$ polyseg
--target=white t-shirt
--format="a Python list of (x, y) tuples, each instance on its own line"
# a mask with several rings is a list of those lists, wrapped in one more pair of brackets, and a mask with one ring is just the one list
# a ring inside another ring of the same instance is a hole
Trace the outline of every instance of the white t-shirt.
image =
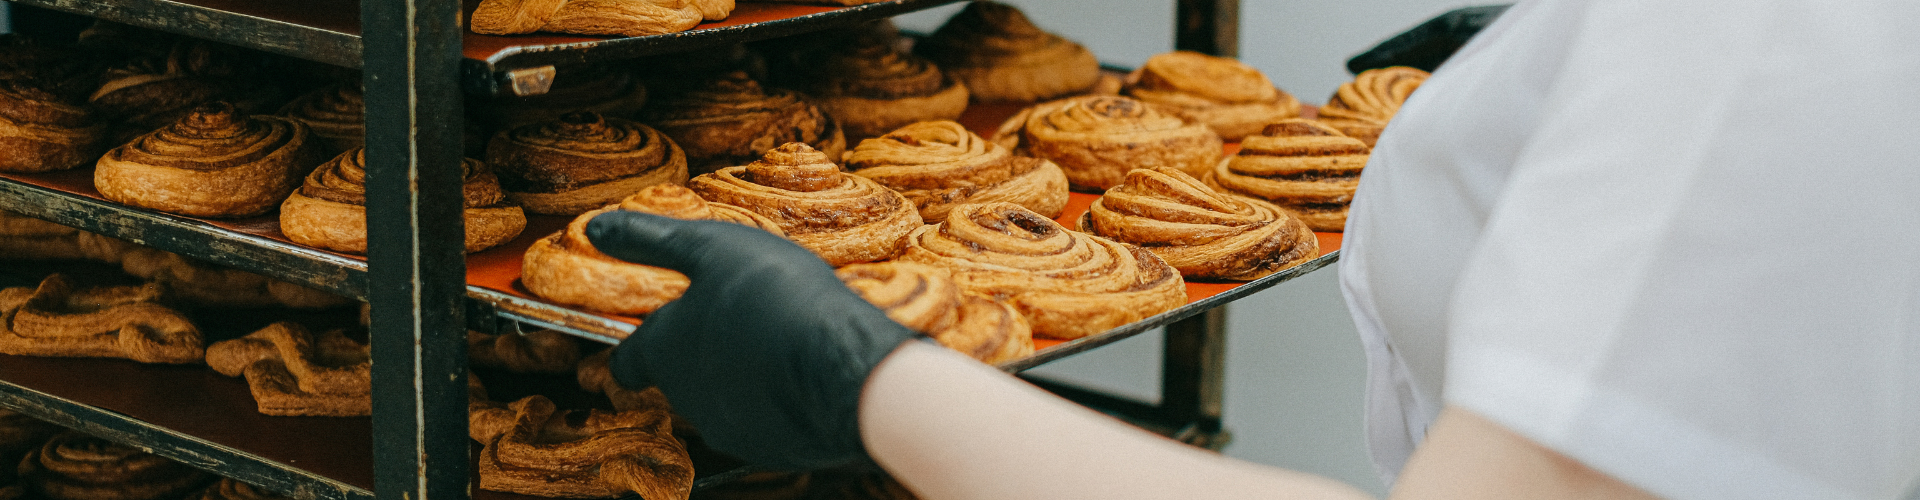
[(1378, 143), (1354, 201), (1340, 263), (1343, 286), (1370, 357), (1368, 426), (1376, 462), (1391, 480), (1443, 404), (1464, 407), (1611, 475), (1668, 498), (1896, 499), (1920, 480), (1920, 1), (1551, 0), (1519, 4), (1457, 54), (1406, 103)]

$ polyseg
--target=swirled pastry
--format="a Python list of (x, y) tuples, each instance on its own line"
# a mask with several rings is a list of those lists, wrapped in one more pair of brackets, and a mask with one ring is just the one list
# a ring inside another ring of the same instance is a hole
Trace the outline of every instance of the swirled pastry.
[(212, 477), (201, 470), (144, 452), (137, 448), (107, 441), (75, 431), (69, 431), (53, 437), (18, 463), (21, 480), (30, 492), (45, 500), (161, 500), (178, 497), (204, 485)]
[(508, 333), (495, 335), (474, 331), (468, 332), (468, 353), (473, 366), (502, 369), (517, 373), (537, 373), (558, 374), (573, 373), (582, 357), (579, 345), (570, 337), (554, 330), (539, 330), (522, 334)]
[[(623, 386), (614, 379), (609, 364), (612, 349), (608, 348), (581, 359), (576, 371), (576, 379), (582, 389), (591, 393), (601, 393), (607, 396), (613, 408), (618, 411), (661, 411), (671, 414), (671, 407), (664, 394), (656, 387), (648, 387), (640, 389), (630, 389)], [(672, 417), (672, 426), (676, 435), (697, 435), (696, 431), (686, 424), (683, 419)]]
[(1319, 108), (1317, 118), (1345, 134), (1360, 140), (1369, 147), (1373, 146), (1387, 123), (1405, 101), (1429, 76), (1428, 72), (1410, 67), (1396, 66), (1370, 70), (1360, 73), (1353, 81), (1343, 84), (1329, 100), (1327, 105)]
[(598, 251), (587, 238), (585, 228), (593, 217), (612, 210), (627, 210), (689, 220), (720, 220), (761, 228), (783, 237), (786, 233), (772, 220), (751, 211), (731, 205), (707, 202), (685, 187), (672, 184), (659, 184), (641, 190), (618, 205), (588, 212), (577, 217), (563, 231), (535, 241), (525, 254), (521, 282), (535, 295), (560, 304), (606, 313), (630, 315), (646, 314), (679, 297), (689, 285), (687, 278), (676, 271), (632, 263), (614, 258)]
[(188, 496), (185, 500), (292, 500), (288, 497), (282, 496), (251, 484), (230, 478), (222, 478), (197, 493)]
[(911, 124), (881, 137), (864, 141), (846, 155), (847, 167), (857, 175), (869, 178), (902, 194), (917, 206), (924, 222), (942, 220), (953, 207), (960, 204), (1002, 201), (1018, 204), (1048, 217), (1059, 217), (1068, 199), (1067, 179), (1060, 167), (1047, 160), (1014, 155), (1006, 148), (977, 136), (954, 121), (937, 121)]
[(242, 115), (231, 105), (218, 102), (204, 105), (172, 125), (150, 133), (110, 151), (98, 160), (94, 174), (95, 186), (107, 200), (176, 214), (207, 217), (247, 217), (269, 212), (300, 184), (300, 179), (325, 158), (311, 141), (306, 125), (283, 117)]
[(1010, 305), (981, 294), (963, 291), (944, 268), (901, 262), (851, 264), (835, 272), (850, 288), (881, 309), (893, 320), (930, 337), (948, 347), (986, 363), (993, 364), (1029, 356), (1034, 352), (1031, 329), (1024, 317)]
[(370, 416), (370, 351), (367, 345), (354, 342), (337, 329), (317, 335), (295, 323), (278, 322), (240, 338), (218, 342), (207, 348), (206, 362), (213, 369), (229, 377), (245, 377), (261, 414), (280, 416)]
[(326, 157), (332, 157), (346, 151), (364, 146), (364, 95), (360, 84), (356, 82), (325, 87), (298, 97), (280, 108), (278, 114), (306, 124)]
[(1219, 190), (1268, 201), (1285, 208), (1316, 231), (1341, 232), (1344, 227), (1349, 206), (1371, 149), (1356, 138), (1347, 137), (1325, 124), (1303, 119), (1293, 119), (1269, 125), (1261, 134), (1243, 139), (1239, 153), (1219, 162), (1205, 178), (1206, 183)]
[(540, 95), (500, 97), (469, 108), (475, 117), (472, 121), (488, 125), (496, 130), (505, 130), (529, 124), (556, 120), (567, 114), (581, 112), (593, 112), (612, 117), (631, 118), (643, 107), (649, 94), (649, 88), (630, 71), (603, 66), (558, 67), (548, 92)]
[(1275, 87), (1267, 77), (1256, 69), (1232, 58), (1211, 56), (1192, 51), (1177, 51), (1154, 56), (1130, 75), (1124, 93), (1131, 97), (1192, 121), (1206, 124), (1226, 140), (1235, 140), (1259, 132), (1266, 123), (1299, 116), (1301, 105), (1293, 96)]
[(1000, 126), (993, 140), (1020, 153), (1052, 161), (1063, 168), (1071, 186), (1101, 190), (1120, 184), (1128, 171), (1137, 168), (1170, 167), (1196, 176), (1201, 175), (1220, 158), (1223, 150), (1222, 138), (1205, 125), (1161, 112), (1146, 104), (1130, 98), (1115, 96), (1085, 96), (1046, 103), (1027, 108)]
[(901, 51), (890, 38), (882, 36), (864, 36), (816, 61), (805, 89), (843, 128), (850, 142), (881, 135), (900, 127), (920, 121), (957, 119), (967, 107), (968, 89), (948, 76), (926, 59)]
[(281, 90), (269, 84), (250, 69), (254, 64), (250, 57), (233, 48), (201, 41), (182, 41), (175, 44), (166, 57), (137, 57), (108, 70), (104, 82), (89, 98), (89, 103), (115, 125), (108, 135), (109, 144), (120, 144), (178, 121), (202, 104), (218, 101), (231, 102), (241, 115), (267, 114), (278, 108), (285, 98)]
[(198, 328), (179, 312), (156, 302), (163, 292), (156, 286), (125, 286), (78, 289), (58, 273), (44, 279), (37, 288), (10, 288), (0, 291), (0, 353), (32, 356), (118, 358), (153, 364), (180, 364), (199, 363), (203, 357), (205, 340)]
[[(26, 454), (41, 447), (49, 438), (61, 432), (64, 428), (6, 409), (0, 409), (0, 464), (8, 464), (0, 469), (0, 484), (0, 488), (11, 487), (15, 482), (17, 470), (16, 466)], [(17, 495), (25, 492), (16, 490)]]
[(974, 1), (915, 47), (916, 52), (932, 60), (951, 77), (960, 81), (968, 88), (974, 100), (986, 102), (1035, 102), (1086, 92), (1101, 82), (1099, 63), (1092, 53), (1080, 44), (1041, 30), (1016, 8), (998, 2)]
[(690, 174), (697, 175), (753, 161), (772, 148), (791, 142), (800, 142), (826, 153), (831, 158), (838, 158), (847, 146), (840, 124), (795, 92), (779, 89), (766, 89), (742, 72), (731, 72), (725, 76), (654, 101), (641, 114), (639, 120), (667, 134), (687, 154)]
[(867, 178), (842, 172), (822, 153), (802, 143), (788, 143), (768, 152), (763, 158), (745, 166), (727, 168), (689, 180), (689, 188), (706, 200), (738, 206), (769, 218), (785, 231), (789, 239), (819, 255), (834, 267), (855, 263), (877, 261), (894, 257), (903, 249), (905, 235), (923, 223), (914, 205), (903, 196)]
[(617, 201), (648, 186), (665, 183), (682, 184), (688, 179), (685, 153), (662, 133), (639, 123), (589, 112), (566, 114), (554, 121), (531, 124), (498, 133), (489, 144), (486, 161), (498, 175), (508, 198), (530, 212), (552, 215), (576, 215)]
[[(367, 231), (365, 200), (365, 149), (360, 149), (344, 153), (314, 170), (300, 187), (281, 205), (280, 222), (282, 232), (295, 243), (348, 253), (365, 254)], [(466, 252), (472, 253), (501, 244), (515, 237), (525, 228), (526, 220), (521, 208), (507, 203), (496, 178), (482, 162), (468, 158), (463, 163), (463, 190)]]
[(76, 96), (63, 96), (32, 80), (0, 80), (0, 172), (40, 172), (70, 169), (83, 165), (99, 155), (103, 148), (108, 126)]
[(470, 405), (470, 437), (484, 445), (479, 457), (480, 489), (538, 496), (570, 498), (609, 498), (635, 493), (648, 500), (687, 500), (695, 474), (685, 446), (671, 434), (671, 418), (666, 411), (630, 411), (578, 410), (560, 412), (548, 398), (535, 395), (504, 405), (478, 400)]
[(542, 31), (559, 33), (637, 37), (681, 32), (690, 29), (704, 21), (724, 20), (734, 7), (734, 0), (483, 0), (470, 18), (472, 32), (493, 35), (523, 34)]
[(1079, 338), (1101, 332), (1186, 304), (1187, 296), (1179, 273), (1154, 254), (1135, 246), (1065, 229), (1056, 222), (1014, 204), (1001, 202), (956, 207), (943, 222), (918, 228), (909, 237), (909, 249), (897, 260), (948, 268), (961, 288), (1007, 301), (1028, 318), (1036, 335), (1065, 339)]
[(1183, 172), (1164, 168), (1132, 170), (1125, 183), (1107, 191), (1078, 222), (1078, 230), (1146, 248), (1189, 278), (1253, 280), (1317, 258), (1319, 245), (1310, 227), (1281, 208), (1260, 200), (1219, 193)]

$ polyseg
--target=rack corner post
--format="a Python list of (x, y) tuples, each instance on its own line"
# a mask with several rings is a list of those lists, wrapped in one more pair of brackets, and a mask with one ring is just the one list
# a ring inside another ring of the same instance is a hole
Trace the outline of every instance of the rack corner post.
[(1177, 0), (1175, 15), (1175, 50), (1189, 50), (1217, 56), (1237, 57), (1239, 45), (1239, 14), (1241, 0)]
[(1168, 325), (1165, 330), (1162, 371), (1162, 395), (1160, 407), (1168, 421), (1187, 424), (1194, 435), (1182, 439), (1209, 447), (1224, 445), (1222, 420), (1225, 379), (1226, 307), (1222, 306)]

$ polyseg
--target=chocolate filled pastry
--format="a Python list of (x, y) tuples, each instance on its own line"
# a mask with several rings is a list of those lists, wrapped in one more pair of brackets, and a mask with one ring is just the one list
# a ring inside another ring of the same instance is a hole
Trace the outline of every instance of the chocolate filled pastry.
[(649, 95), (649, 88), (632, 72), (605, 66), (564, 66), (557, 69), (547, 93), (529, 96), (505, 96), (477, 103), (467, 108), (474, 119), (469, 121), (486, 125), (493, 130), (505, 130), (529, 124), (552, 121), (570, 113), (591, 112), (618, 118), (631, 118), (643, 108)]
[(346, 151), (364, 146), (364, 96), (359, 82), (352, 82), (322, 88), (296, 98), (282, 107), (277, 114), (306, 124), (326, 157), (332, 157)]
[(1279, 207), (1260, 200), (1220, 193), (1181, 171), (1161, 168), (1130, 171), (1126, 182), (1106, 192), (1078, 222), (1078, 230), (1148, 249), (1189, 278), (1251, 281), (1319, 257), (1317, 238), (1306, 224)]
[(629, 315), (647, 314), (681, 295), (690, 284), (680, 272), (628, 262), (601, 253), (591, 244), (584, 231), (593, 217), (612, 210), (627, 210), (689, 220), (721, 220), (760, 228), (782, 236), (787, 235), (773, 220), (737, 206), (707, 202), (686, 187), (670, 184), (661, 184), (646, 188), (622, 201), (619, 205), (588, 212), (577, 217), (563, 231), (535, 241), (525, 254), (521, 281), (534, 295), (560, 304), (605, 313)]
[(1067, 179), (1060, 167), (1047, 160), (1014, 155), (1006, 148), (977, 136), (956, 122), (938, 121), (911, 124), (881, 137), (864, 141), (846, 155), (847, 167), (855, 173), (901, 193), (917, 206), (924, 222), (942, 220), (953, 207), (960, 204), (1004, 201), (1018, 204), (1047, 217), (1059, 217), (1068, 199)]
[(1190, 51), (1177, 51), (1154, 56), (1129, 76), (1124, 94), (1189, 120), (1206, 124), (1226, 140), (1235, 140), (1259, 132), (1266, 123), (1300, 116), (1301, 104), (1293, 96), (1279, 89), (1260, 71), (1233, 58), (1212, 56)]
[(269, 212), (299, 186), (301, 178), (325, 158), (302, 123), (276, 116), (245, 116), (228, 103), (216, 102), (201, 106), (175, 123), (109, 151), (97, 161), (94, 176), (95, 186), (105, 198), (124, 204), (183, 215), (206, 217), (247, 217)]
[(1262, 134), (1245, 138), (1237, 154), (1223, 160), (1204, 178), (1207, 184), (1219, 190), (1268, 201), (1288, 210), (1314, 230), (1336, 232), (1343, 231), (1349, 206), (1371, 149), (1358, 139), (1346, 136), (1326, 124), (1308, 120), (1294, 119), (1268, 125)]
[(230, 102), (242, 115), (267, 114), (277, 109), (285, 100), (284, 92), (259, 76), (256, 70), (260, 63), (257, 57), (234, 48), (208, 42), (186, 40), (175, 43), (166, 57), (136, 57), (107, 70), (103, 84), (89, 96), (89, 103), (115, 125), (108, 135), (108, 144), (120, 144), (176, 122), (202, 104), (218, 101)]
[(686, 152), (691, 175), (698, 175), (753, 161), (772, 148), (791, 142), (804, 143), (837, 159), (846, 149), (846, 141), (840, 126), (835, 120), (797, 93), (789, 90), (763, 88), (759, 83), (737, 71), (655, 100), (640, 115), (640, 120), (666, 134)]
[(1010, 305), (982, 294), (963, 291), (952, 279), (946, 269), (901, 261), (850, 265), (835, 272), (850, 288), (881, 309), (893, 320), (928, 336), (943, 345), (986, 363), (995, 364), (1028, 356), (1034, 352), (1031, 329), (1024, 317)]
[(1057, 222), (1011, 203), (970, 204), (955, 208), (942, 222), (917, 229), (909, 236), (909, 247), (898, 260), (947, 268), (962, 289), (1007, 301), (1028, 318), (1035, 335), (1064, 339), (1073, 339), (1099, 333), (1179, 306), (1188, 302), (1181, 274), (1152, 253), (1138, 247), (1066, 229)]
[(975, 100), (985, 102), (1034, 102), (1088, 92), (1102, 81), (1099, 62), (1091, 52), (1079, 44), (1040, 29), (1015, 7), (991, 1), (973, 1), (927, 38), (915, 44), (915, 51), (933, 61), (950, 76), (962, 82)]
[(763, 158), (745, 166), (727, 168), (689, 180), (689, 188), (706, 200), (738, 206), (767, 217), (783, 229), (790, 240), (816, 253), (833, 266), (890, 259), (902, 251), (906, 234), (923, 223), (913, 202), (867, 178), (842, 172), (822, 153), (802, 143), (789, 143), (769, 151)]
[(843, 128), (850, 143), (884, 134), (900, 127), (920, 121), (958, 119), (967, 106), (968, 96), (967, 88), (945, 74), (928, 60), (902, 51), (884, 31), (858, 36), (813, 63), (804, 88)]
[[(300, 187), (281, 205), (280, 224), (282, 232), (295, 243), (346, 253), (361, 254), (366, 253), (367, 231), (365, 200), (365, 149), (344, 153), (314, 170)], [(526, 219), (522, 209), (507, 202), (496, 177), (482, 162), (470, 158), (463, 162), (463, 196), (466, 252), (473, 253), (509, 241), (525, 229)]]
[(1374, 145), (1387, 123), (1405, 101), (1429, 76), (1428, 72), (1410, 67), (1397, 66), (1370, 70), (1361, 73), (1352, 81), (1341, 85), (1327, 105), (1319, 108), (1317, 118), (1348, 136), (1358, 139), (1370, 148)]
[(575, 215), (616, 202), (646, 187), (659, 184), (683, 184), (689, 178), (685, 153), (663, 134), (638, 122), (607, 117), (591, 112), (566, 114), (554, 121), (526, 125), (496, 134), (488, 146), (486, 162), (499, 176), (508, 199), (533, 213), (553, 215)]
[(221, 478), (201, 491), (188, 496), (185, 500), (292, 500), (292, 499), (244, 482), (230, 478)]
[(203, 357), (205, 342), (199, 329), (178, 311), (157, 303), (163, 291), (155, 285), (77, 288), (60, 274), (47, 276), (36, 288), (19, 287), (0, 290), (0, 353), (26, 356), (116, 358), (156, 364), (187, 364), (200, 362)]
[(18, 471), (29, 494), (43, 500), (162, 500), (178, 498), (205, 485), (213, 477), (198, 469), (142, 451), (138, 448), (111, 442), (74, 431), (69, 431), (53, 437), (19, 462)]
[(1050, 160), (1063, 168), (1070, 184), (1076, 188), (1102, 190), (1121, 184), (1128, 172), (1136, 168), (1170, 167), (1196, 176), (1203, 175), (1223, 154), (1223, 140), (1206, 125), (1161, 112), (1146, 104), (1130, 98), (1115, 96), (1086, 96), (1040, 104), (1022, 111), (1001, 125), (992, 140), (1021, 154)]
[(353, 341), (337, 329), (317, 335), (295, 323), (278, 322), (240, 338), (215, 343), (207, 349), (206, 363), (216, 371), (230, 377), (245, 377), (260, 413), (277, 416), (366, 416), (371, 414), (370, 383), (370, 351), (367, 345)]
[(553, 330), (540, 330), (522, 334), (516, 333), (490, 334), (474, 331), (468, 331), (468, 353), (473, 366), (501, 369), (516, 373), (536, 373), (559, 374), (573, 373), (582, 357), (579, 345), (569, 336)]
[(687, 500), (694, 480), (693, 464), (684, 445), (672, 435), (670, 414), (663, 410), (635, 411), (578, 410), (560, 411), (544, 396), (530, 396), (506, 405), (484, 400), (484, 389), (474, 388), (471, 392), (469, 436), (483, 445), (477, 465), (480, 489), (548, 497), (573, 498), (611, 498), (637, 493), (646, 500)]
[(471, 16), (470, 23), (472, 32), (491, 35), (506, 35), (532, 33), (538, 31), (558, 33), (636, 37), (682, 32), (690, 29), (705, 21), (724, 20), (734, 8), (734, 0), (483, 0)]

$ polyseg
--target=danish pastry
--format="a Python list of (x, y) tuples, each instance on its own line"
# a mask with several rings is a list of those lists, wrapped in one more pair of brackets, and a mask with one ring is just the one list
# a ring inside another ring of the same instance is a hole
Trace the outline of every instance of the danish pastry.
[(685, 446), (671, 434), (671, 418), (666, 411), (627, 411), (579, 410), (560, 412), (548, 398), (535, 395), (504, 405), (481, 401), (470, 404), (470, 437), (484, 445), (479, 457), (478, 473), (480, 489), (549, 497), (574, 498), (610, 498), (635, 493), (646, 500), (687, 500), (695, 474)]
[(926, 59), (901, 51), (890, 36), (859, 36), (818, 61), (813, 61), (811, 75), (804, 88), (828, 114), (840, 123), (850, 143), (881, 135), (900, 127), (920, 121), (958, 119), (969, 103), (967, 88), (948, 76)]
[(1348, 136), (1358, 139), (1370, 148), (1374, 145), (1387, 123), (1405, 101), (1429, 76), (1429, 72), (1405, 66), (1395, 66), (1364, 71), (1352, 81), (1341, 85), (1327, 105), (1319, 108), (1317, 118)]
[(981, 294), (962, 291), (945, 269), (903, 262), (852, 264), (835, 272), (850, 288), (881, 309), (894, 321), (927, 335), (943, 345), (986, 363), (995, 364), (1031, 355), (1034, 350), (1031, 329), (1024, 317), (1010, 305)]
[(802, 143), (788, 143), (768, 152), (763, 158), (745, 166), (731, 167), (693, 178), (687, 186), (706, 200), (738, 206), (765, 216), (783, 229), (789, 239), (812, 251), (834, 266), (890, 259), (903, 250), (905, 235), (923, 222), (911, 201), (867, 178), (843, 172), (822, 153)]
[(493, 35), (525, 34), (540, 31), (575, 34), (637, 37), (681, 32), (693, 28), (702, 22), (725, 19), (734, 7), (734, 0), (483, 0), (470, 17), (472, 32)]
[(187, 500), (293, 500), (288, 497), (276, 494), (248, 483), (230, 478), (221, 478), (203, 490), (187, 497)]
[(179, 497), (203, 486), (212, 477), (201, 470), (127, 446), (73, 431), (54, 436), (18, 463), (21, 481), (31, 493), (45, 500), (160, 500)]
[(1059, 217), (1068, 199), (1067, 179), (1060, 167), (1046, 160), (1013, 155), (1007, 148), (981, 138), (952, 120), (911, 124), (878, 138), (863, 141), (846, 156), (847, 166), (854, 174), (869, 178), (902, 194), (918, 208), (923, 221), (939, 221), (958, 204), (1003, 201), (1018, 204), (1048, 217)]
[(933, 61), (950, 76), (966, 85), (974, 100), (986, 102), (1034, 102), (1087, 92), (1101, 82), (1099, 63), (1092, 53), (1079, 44), (1040, 29), (1015, 7), (992, 1), (973, 1), (925, 39), (915, 44), (915, 52)]
[(106, 71), (105, 82), (89, 97), (89, 104), (102, 113), (113, 126), (108, 135), (108, 144), (122, 144), (134, 138), (176, 122), (202, 104), (218, 101), (229, 102), (242, 115), (267, 114), (277, 109), (285, 99), (283, 91), (268, 83), (250, 68), (257, 66), (251, 56), (233, 48), (208, 42), (184, 40), (174, 44), (165, 57), (136, 57)]
[(218, 372), (229, 377), (245, 377), (261, 414), (278, 416), (365, 416), (371, 414), (370, 351), (367, 345), (353, 341), (337, 330), (316, 335), (294, 322), (278, 322), (238, 339), (217, 342), (207, 349), (206, 363)]
[(1078, 222), (1078, 230), (1146, 248), (1181, 272), (1184, 277), (1250, 281), (1317, 258), (1318, 243), (1310, 227), (1281, 208), (1260, 200), (1219, 193), (1181, 171), (1163, 168), (1133, 170), (1125, 183), (1107, 191)]
[(470, 121), (488, 126), (495, 130), (505, 130), (529, 124), (553, 121), (567, 114), (581, 112), (592, 112), (611, 117), (632, 118), (645, 104), (650, 92), (647, 86), (632, 72), (605, 66), (558, 67), (548, 92), (539, 95), (499, 97), (469, 108), (475, 119)]
[(218, 102), (201, 106), (177, 122), (110, 151), (98, 160), (94, 174), (95, 186), (107, 200), (171, 213), (204, 217), (247, 217), (269, 212), (300, 185), (300, 179), (325, 158), (312, 142), (305, 124), (278, 116), (243, 116), (230, 104)]
[(1259, 132), (1266, 123), (1300, 116), (1301, 104), (1293, 96), (1275, 87), (1269, 79), (1258, 70), (1232, 58), (1211, 56), (1192, 51), (1177, 51), (1154, 56), (1130, 75), (1124, 94), (1189, 120), (1205, 124), (1226, 140), (1235, 140)]
[(772, 148), (791, 142), (804, 143), (837, 159), (847, 146), (840, 124), (794, 91), (763, 88), (759, 83), (736, 71), (709, 82), (656, 100), (641, 112), (640, 120), (666, 134), (686, 152), (691, 176), (753, 161)]
[(37, 288), (11, 288), (0, 290), (0, 353), (31, 356), (119, 358), (154, 364), (187, 364), (201, 362), (206, 342), (197, 327), (177, 311), (157, 303), (162, 291), (156, 286), (124, 286), (78, 289), (58, 273), (44, 279)]
[(1115, 96), (1086, 96), (1040, 104), (1022, 111), (1000, 126), (993, 140), (1020, 153), (1049, 160), (1062, 167), (1071, 186), (1101, 191), (1121, 183), (1129, 170), (1137, 168), (1170, 167), (1196, 176), (1201, 175), (1219, 159), (1223, 150), (1223, 140), (1207, 126), (1161, 112), (1146, 104), (1130, 98)]
[(8, 464), (0, 469), (0, 485), (13, 485), (16, 478), (17, 466), (23, 456), (41, 446), (51, 437), (61, 432), (64, 428), (6, 409), (0, 409), (0, 464)]
[(302, 123), (308, 126), (325, 157), (332, 157), (349, 150), (358, 149), (364, 145), (364, 95), (360, 84), (356, 82), (322, 88), (296, 98), (282, 107), (278, 114)]
[(81, 166), (97, 157), (103, 149), (107, 126), (76, 96), (64, 96), (36, 81), (0, 79), (0, 172), (41, 172), (70, 169)]
[(468, 353), (473, 366), (502, 369), (517, 373), (535, 373), (560, 374), (573, 373), (582, 357), (579, 345), (570, 337), (554, 330), (539, 330), (522, 334), (508, 333), (495, 335), (474, 331), (468, 332)]
[(1326, 124), (1308, 120), (1294, 119), (1268, 125), (1262, 134), (1245, 138), (1237, 154), (1219, 162), (1205, 178), (1207, 184), (1217, 189), (1271, 202), (1288, 210), (1314, 230), (1338, 232), (1344, 229), (1348, 208), (1371, 150), (1358, 139), (1346, 136)]
[(566, 114), (554, 121), (531, 124), (498, 133), (489, 144), (486, 161), (497, 174), (508, 199), (532, 213), (554, 215), (575, 215), (616, 202), (648, 186), (665, 183), (682, 184), (688, 179), (686, 157), (682, 150), (657, 130), (633, 121), (607, 117), (591, 112)]
[[(281, 205), (280, 222), (282, 232), (295, 243), (348, 253), (365, 254), (367, 242), (367, 230), (365, 200), (365, 149), (346, 152), (322, 165), (307, 176), (304, 183)], [(463, 163), (463, 189), (466, 252), (472, 253), (501, 244), (515, 237), (525, 228), (526, 220), (521, 208), (507, 203), (496, 178), (484, 163), (467, 158)]]

